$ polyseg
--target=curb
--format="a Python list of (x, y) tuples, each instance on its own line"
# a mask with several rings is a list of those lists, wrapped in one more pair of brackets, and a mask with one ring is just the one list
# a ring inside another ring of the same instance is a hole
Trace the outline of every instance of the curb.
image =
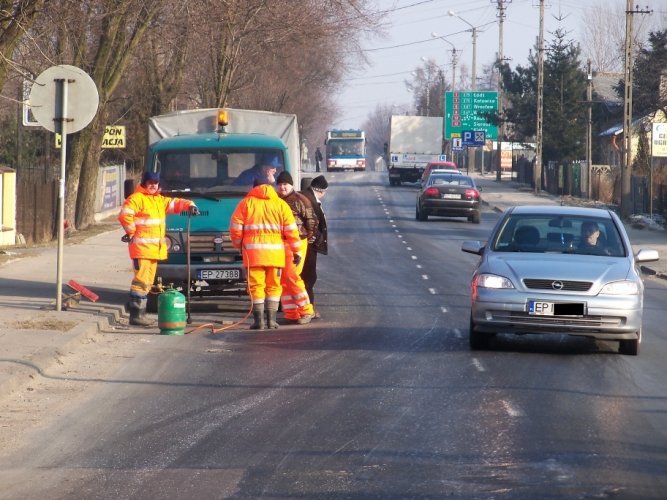
[(99, 332), (98, 322), (90, 323), (85, 321), (64, 333), (59, 344), (46, 347), (27, 359), (0, 359), (0, 362), (14, 365), (10, 376), (0, 383), (0, 399), (6, 397), (18, 389), (27, 385), (30, 381), (38, 376), (47, 377), (46, 372), (58, 362), (59, 357), (65, 355), (67, 351), (72, 350), (76, 344), (79, 344)]

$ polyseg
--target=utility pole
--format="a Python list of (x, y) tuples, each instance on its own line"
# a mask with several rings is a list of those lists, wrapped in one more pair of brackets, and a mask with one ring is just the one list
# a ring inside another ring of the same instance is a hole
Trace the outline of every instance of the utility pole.
[(592, 199), (592, 91), (593, 87), (592, 74), (592, 67), (591, 60), (588, 58), (587, 65), (587, 123), (586, 146), (586, 158), (588, 177), (588, 184), (587, 195), (588, 199)]
[[(501, 145), (505, 135), (505, 130), (503, 114), (502, 81), (500, 70), (500, 66), (504, 60), (503, 53), (503, 30), (506, 6), (505, 3), (510, 3), (512, 0), (496, 0), (498, 12), (497, 16), (499, 20), (499, 46), (497, 62), (498, 70), (497, 81), (498, 103), (498, 115), (501, 120), (499, 127), (497, 141), (497, 166), (496, 181), (502, 181), (502, 161), (501, 154), (502, 149)], [(492, 4), (495, 0), (491, 0)]]
[(632, 207), (631, 179), (632, 175), (631, 169), (632, 165), (632, 132), (633, 78), (633, 18), (634, 14), (648, 14), (653, 12), (647, 9), (643, 10), (633, 9), (632, 0), (626, 0), (626, 20), (625, 49), (624, 82), (625, 87), (624, 100), (623, 143), (621, 165), (621, 201), (620, 212), (622, 217), (626, 218), (631, 215)]
[(540, 193), (541, 189), (542, 157), (542, 140), (543, 120), (544, 64), (544, 0), (540, 0), (540, 14), (539, 27), (538, 50), (538, 62), (537, 101), (536, 138), (536, 153), (534, 165), (534, 190), (535, 194)]

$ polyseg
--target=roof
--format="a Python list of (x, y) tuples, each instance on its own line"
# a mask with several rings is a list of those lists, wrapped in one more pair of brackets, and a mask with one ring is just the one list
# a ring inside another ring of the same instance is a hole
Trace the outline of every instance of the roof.
[(623, 77), (623, 73), (611, 73), (599, 72), (593, 74), (592, 82), (593, 90), (596, 95), (597, 99), (609, 104), (623, 105), (623, 98), (617, 94), (614, 88)]
[(608, 209), (586, 207), (570, 206), (536, 205), (525, 205), (523, 206), (516, 206), (512, 207), (511, 212), (512, 214), (523, 215), (557, 215), (576, 216), (602, 218), (610, 219), (611, 215)]
[(213, 148), (217, 149), (224, 148), (274, 148), (283, 150), (286, 148), (282, 140), (276, 137), (262, 134), (231, 134), (205, 133), (201, 134), (182, 135), (164, 138), (151, 145), (151, 150), (166, 150), (186, 148), (199, 148), (208, 149)]

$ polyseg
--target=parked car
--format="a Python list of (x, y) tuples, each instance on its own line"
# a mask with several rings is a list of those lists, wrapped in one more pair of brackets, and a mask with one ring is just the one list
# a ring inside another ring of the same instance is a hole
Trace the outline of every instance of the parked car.
[(481, 256), (471, 280), (470, 348), (486, 349), (495, 334), (564, 334), (619, 341), (619, 353), (637, 356), (642, 336), (643, 282), (636, 268), (637, 263), (659, 260), (657, 250), (643, 249), (634, 254), (623, 224), (614, 212), (602, 209), (556, 206), (521, 206), (507, 210), (493, 229), (486, 243), (478, 241), (464, 241), (462, 251)]
[(425, 221), (431, 216), (464, 217), (475, 224), (479, 224), (481, 219), (481, 196), (473, 178), (459, 173), (434, 173), (429, 176), (425, 185), (421, 188), (416, 201), (416, 220)]
[(430, 174), (432, 170), (437, 169), (459, 170), (457, 165), (453, 162), (449, 161), (431, 161), (433, 162), (428, 162), (422, 174), (420, 181), (421, 184), (424, 185)]

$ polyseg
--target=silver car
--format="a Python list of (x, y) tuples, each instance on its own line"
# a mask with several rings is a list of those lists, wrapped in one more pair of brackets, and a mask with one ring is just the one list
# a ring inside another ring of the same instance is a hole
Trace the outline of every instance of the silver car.
[(507, 210), (494, 228), (487, 242), (465, 241), (461, 250), (481, 257), (473, 275), (471, 285), (470, 348), (475, 349), (488, 348), (489, 340), (497, 333), (523, 334), (528, 333), (567, 334), (606, 340), (619, 340), (619, 353), (637, 356), (642, 333), (643, 284), (635, 264), (658, 260), (658, 251), (650, 249), (641, 249), (634, 255), (629, 239), (622, 223), (615, 213), (601, 209), (555, 206), (520, 206)]

